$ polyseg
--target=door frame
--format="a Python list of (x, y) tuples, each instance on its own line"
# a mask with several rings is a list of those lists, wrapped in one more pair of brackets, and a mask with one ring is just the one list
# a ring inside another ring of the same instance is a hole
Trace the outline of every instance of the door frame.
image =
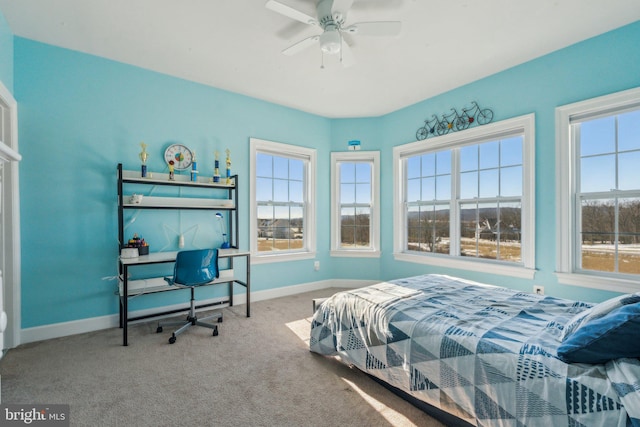
[(10, 91), (9, 91), (0, 80), (0, 105), (4, 108), (8, 108), (8, 123), (4, 123), (9, 126), (8, 141), (0, 141), (0, 161), (3, 162), (1, 170), (2, 200), (2, 213), (1, 217), (3, 232), (1, 243), (4, 260), (0, 260), (5, 265), (2, 273), (4, 310), (8, 319), (7, 327), (3, 334), (2, 351), (20, 345), (21, 317), (21, 260), (20, 227), (19, 172), (18, 166), (21, 156), (18, 152), (18, 132), (17, 103)]

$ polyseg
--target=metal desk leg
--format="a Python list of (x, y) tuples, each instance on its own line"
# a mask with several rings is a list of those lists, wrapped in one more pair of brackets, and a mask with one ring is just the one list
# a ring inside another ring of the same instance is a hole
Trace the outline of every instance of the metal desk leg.
[(123, 294), (122, 307), (123, 337), (123, 346), (128, 346), (128, 266), (125, 264), (123, 267)]
[(251, 255), (247, 254), (246, 259), (246, 291), (247, 317), (250, 317), (250, 284), (251, 280), (250, 275), (250, 256)]

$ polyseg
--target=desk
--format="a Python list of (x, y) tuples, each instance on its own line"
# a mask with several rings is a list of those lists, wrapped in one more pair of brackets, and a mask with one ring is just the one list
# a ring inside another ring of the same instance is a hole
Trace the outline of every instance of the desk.
[[(162, 252), (152, 253), (134, 258), (119, 258), (121, 290), (119, 288), (120, 310), (120, 326), (123, 330), (123, 346), (128, 346), (128, 322), (161, 315), (182, 312), (188, 308), (155, 313), (152, 315), (129, 318), (128, 313), (128, 298), (131, 294), (129, 288), (128, 270), (131, 267), (175, 262), (178, 251)], [(229, 296), (228, 300), (213, 304), (201, 305), (196, 308), (200, 308), (215, 305), (223, 304), (228, 302), (229, 306), (233, 306), (233, 284), (236, 283), (246, 288), (246, 316), (250, 318), (250, 252), (233, 248), (229, 249), (218, 249), (218, 259), (230, 259), (229, 269), (233, 269), (233, 260), (237, 257), (246, 257), (246, 281), (238, 280), (235, 276), (231, 277), (221, 277), (210, 283), (203, 286), (225, 283), (229, 283)], [(168, 285), (151, 287), (135, 294), (151, 293), (182, 289)]]

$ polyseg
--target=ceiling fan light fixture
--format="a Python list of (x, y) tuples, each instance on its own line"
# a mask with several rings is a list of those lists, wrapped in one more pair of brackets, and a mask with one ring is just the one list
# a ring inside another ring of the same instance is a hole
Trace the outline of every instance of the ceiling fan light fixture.
[(327, 54), (336, 54), (340, 52), (341, 44), (341, 36), (338, 30), (326, 30), (324, 33), (320, 35), (320, 46), (322, 51)]

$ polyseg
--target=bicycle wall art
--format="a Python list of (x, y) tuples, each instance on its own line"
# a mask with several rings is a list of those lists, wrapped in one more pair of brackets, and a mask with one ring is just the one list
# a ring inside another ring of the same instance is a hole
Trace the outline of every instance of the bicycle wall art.
[(481, 108), (476, 101), (471, 101), (471, 108), (462, 108), (462, 113), (459, 113), (455, 108), (451, 108), (451, 113), (447, 114), (443, 114), (440, 118), (434, 114), (431, 119), (426, 119), (423, 126), (418, 129), (416, 133), (417, 140), (423, 140), (430, 136), (441, 136), (453, 131), (459, 131), (467, 129), (474, 124), (483, 125), (491, 122), (493, 118), (493, 111), (487, 108)]

